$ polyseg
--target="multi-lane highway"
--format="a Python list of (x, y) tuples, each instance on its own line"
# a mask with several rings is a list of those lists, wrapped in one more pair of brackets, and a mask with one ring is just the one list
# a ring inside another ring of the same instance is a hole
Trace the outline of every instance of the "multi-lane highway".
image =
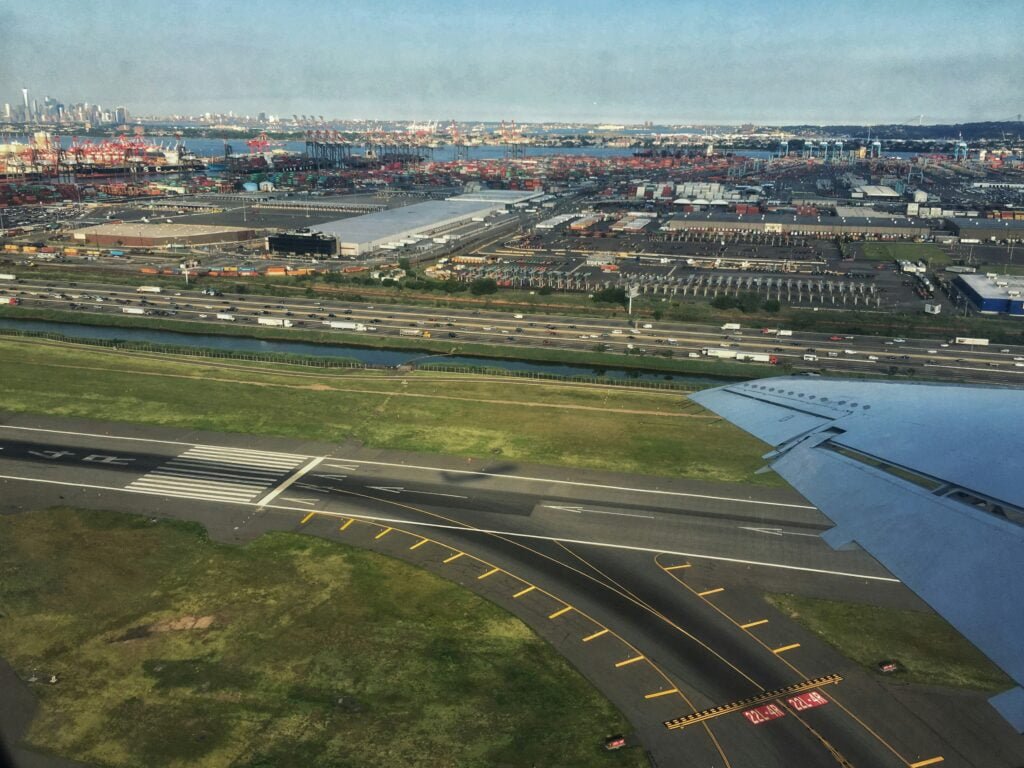
[[(638, 322), (534, 313), (526, 314), (370, 304), (303, 298), (285, 298), (240, 294), (211, 296), (192, 290), (139, 293), (131, 287), (97, 283), (66, 283), (23, 279), (0, 284), (0, 299), (17, 298), (23, 306), (105, 315), (124, 314), (125, 310), (171, 320), (253, 326), (270, 319), (290, 322), (292, 327), (348, 334), (440, 339), (456, 345), (464, 343), (542, 347), (578, 351), (602, 351), (633, 355), (707, 356), (706, 350), (766, 354), (798, 370), (884, 375), (891, 369), (958, 381), (1024, 384), (1024, 346), (962, 346), (945, 339), (900, 338), (801, 332), (780, 336), (777, 329), (746, 328), (728, 331), (716, 326), (662, 322)], [(357, 322), (364, 330), (330, 328), (330, 322)]]
[[(861, 551), (832, 552), (817, 536), (829, 523), (790, 490), (625, 476), (372, 451), (362, 448), (24, 416), (0, 417), (0, 511), (15, 512), (60, 503), (199, 520), (217, 537), (241, 542), (272, 529), (298, 530), (401, 557), (467, 586), (519, 615), (579, 668), (625, 713), (658, 765), (757, 766), (902, 766), (945, 765), (1007, 766), (1024, 753), (981, 697), (903, 696), (876, 677), (850, 663), (766, 605), (762, 591), (789, 591), (916, 607), (916, 599)], [(701, 711), (706, 718), (672, 731), (663, 722)]]

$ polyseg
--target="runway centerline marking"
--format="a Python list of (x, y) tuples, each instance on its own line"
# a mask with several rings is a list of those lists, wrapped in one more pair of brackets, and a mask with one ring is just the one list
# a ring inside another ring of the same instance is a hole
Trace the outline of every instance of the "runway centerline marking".
[[(812, 510), (817, 509), (813, 506), (780, 502), (775, 502), (672, 491), (600, 484), (585, 482), (494, 473), (472, 470), (453, 469), (387, 462), (358, 460), (360, 464), (428, 471), (443, 473), (471, 475), (532, 482), (567, 485), (608, 490), (617, 490), (629, 492), (723, 501), (727, 502)], [(327, 464), (325, 466), (341, 468), (341, 465)]]
[[(393, 518), (374, 515), (345, 513), (319, 510), (318, 514), (341, 518), (357, 518), (364, 521), (390, 523), (471, 533), (548, 541), (556, 541), (567, 544), (598, 547), (656, 554), (672, 555), (682, 558), (705, 560), (859, 579), (889, 583), (901, 583), (898, 579), (892, 577), (840, 571), (781, 563), (776, 563), (724, 556), (684, 552), (672, 550), (589, 540), (469, 527), (465, 525), (454, 525)], [(67, 487), (154, 496), (164, 498), (198, 499), (214, 503), (262, 507), (275, 510), (307, 513), (309, 509), (213, 498), (203, 495), (155, 491), (8, 475), (0, 475), (0, 480), (29, 482)], [(309, 504), (317, 503), (318, 499), (296, 501)], [(285, 501), (293, 501), (286, 496)]]

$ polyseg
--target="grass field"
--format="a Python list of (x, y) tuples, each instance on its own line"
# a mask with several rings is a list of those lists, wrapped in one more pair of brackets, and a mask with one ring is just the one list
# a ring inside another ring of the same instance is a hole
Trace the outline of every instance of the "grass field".
[(213, 363), (0, 337), (3, 404), (5, 410), (339, 442), (352, 438), (374, 447), (472, 457), (770, 485), (783, 484), (775, 474), (753, 475), (762, 464), (763, 444), (691, 403), (681, 392), (617, 389), (454, 374), (417, 373), (405, 376), (373, 371), (349, 370), (322, 372), (294, 371), (270, 364)]
[(785, 594), (770, 594), (766, 597), (771, 603), (824, 639), (848, 658), (874, 671), (878, 662), (885, 659), (897, 659), (904, 669), (893, 677), (920, 683), (994, 691), (1004, 690), (1012, 685), (1012, 681), (937, 614), (903, 611), (866, 605), (802, 597)]
[(113, 513), (57, 509), (0, 518), (0, 653), (23, 678), (58, 676), (57, 685), (34, 684), (42, 705), (26, 739), (33, 748), (101, 766), (185, 766), (387, 768), (398, 766), (642, 766), (644, 757), (636, 750), (608, 754), (602, 747), (603, 737), (629, 729), (622, 716), (549, 646), (504, 610), (425, 571), (386, 557), (305, 536), (274, 532), (241, 549), (209, 542), (198, 526)]
[(951, 260), (949, 254), (938, 246), (931, 243), (882, 242), (865, 242), (859, 246), (864, 259), (875, 261), (892, 261), (907, 260), (915, 262), (920, 259), (926, 259), (932, 269), (941, 268), (949, 264)]

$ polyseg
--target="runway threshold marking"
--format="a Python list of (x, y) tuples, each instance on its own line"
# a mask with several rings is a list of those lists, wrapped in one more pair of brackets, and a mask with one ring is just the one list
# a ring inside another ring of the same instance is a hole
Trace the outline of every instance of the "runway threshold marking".
[(610, 629), (604, 628), (596, 632), (583, 638), (582, 637), (582, 642), (586, 643), (598, 638), (608, 633), (609, 633)]
[(748, 630), (755, 627), (763, 625), (768, 623), (768, 619), (761, 619), (742, 624), (740, 626), (741, 629)]
[(555, 619), (567, 613), (572, 610), (572, 606), (567, 605), (562, 608), (548, 615), (548, 619), (551, 620)]
[(843, 679), (841, 675), (834, 674), (799, 682), (786, 687), (760, 693), (750, 697), (700, 711), (664, 722), (666, 729), (680, 729), (688, 726), (697, 723), (778, 699), (790, 694), (812, 690), (826, 685), (837, 684)]
[(514, 594), (512, 598), (518, 598), (527, 594), (535, 590), (536, 588), (534, 585), (530, 585), (525, 588)]
[(944, 762), (944, 758), (939, 756), (909, 764), (909, 768), (922, 768)]
[(627, 666), (637, 662), (645, 660), (646, 657), (642, 655), (640, 655), (624, 660), (615, 663), (615, 667), (619, 668)]

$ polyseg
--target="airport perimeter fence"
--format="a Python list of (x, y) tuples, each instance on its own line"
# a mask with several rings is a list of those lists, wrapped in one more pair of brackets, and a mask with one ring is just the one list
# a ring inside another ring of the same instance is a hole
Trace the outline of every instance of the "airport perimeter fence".
[[(424, 371), (457, 373), (520, 378), (563, 383), (574, 383), (619, 386), (634, 388), (687, 391), (703, 388), (701, 384), (668, 380), (658, 381), (629, 378), (616, 378), (596, 376), (573, 376), (534, 371), (525, 371), (473, 366), (430, 363), (416, 366), (418, 370)], [(664, 376), (674, 376), (671, 372)]]
[[(104, 339), (69, 336), (57, 333), (6, 328), (0, 328), (0, 336), (35, 338), (62, 343), (100, 347), (109, 349), (200, 358), (285, 364), (324, 369), (356, 369), (389, 371), (394, 372), (410, 368), (420, 371), (479, 375), (545, 381), (688, 392), (714, 385), (669, 380), (657, 381), (627, 377), (617, 378), (597, 376), (571, 376), (547, 372), (515, 370), (483, 366), (451, 365), (441, 363), (390, 365), (342, 359), (293, 355), (285, 353), (255, 353), (114, 339)], [(666, 378), (675, 374), (665, 373)]]

